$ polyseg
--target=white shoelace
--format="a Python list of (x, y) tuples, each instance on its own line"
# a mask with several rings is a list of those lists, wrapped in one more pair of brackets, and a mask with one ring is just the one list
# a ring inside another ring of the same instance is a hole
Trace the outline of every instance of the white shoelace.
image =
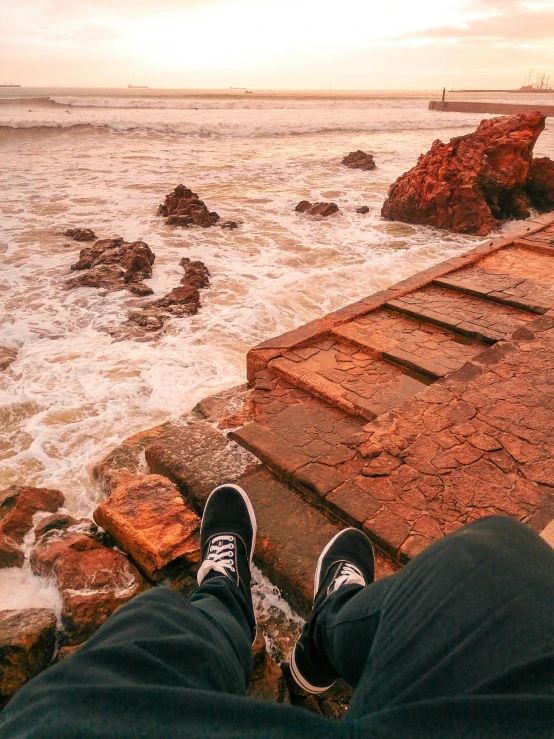
[(360, 570), (350, 563), (345, 563), (340, 571), (340, 573), (328, 590), (328, 594), (335, 592), (341, 587), (347, 584), (358, 584), (365, 586), (366, 582)]
[(214, 570), (222, 574), (227, 574), (227, 570), (235, 573), (235, 537), (228, 535), (222, 535), (211, 539), (208, 555), (198, 570), (197, 579), (199, 586), (207, 574)]

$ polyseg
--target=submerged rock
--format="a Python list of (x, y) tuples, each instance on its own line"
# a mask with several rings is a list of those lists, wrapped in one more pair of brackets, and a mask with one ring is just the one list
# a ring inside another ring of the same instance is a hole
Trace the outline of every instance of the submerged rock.
[(220, 219), (219, 215), (214, 212), (210, 212), (204, 202), (199, 199), (198, 195), (181, 184), (175, 188), (173, 192), (167, 195), (163, 204), (158, 207), (157, 215), (162, 216), (167, 218), (166, 225), (186, 226), (197, 225), (203, 227), (209, 227), (215, 225)]
[(355, 211), (359, 214), (367, 214), (369, 211), (370, 210), (368, 206), (363, 206), (359, 208)]
[(87, 270), (84, 274), (66, 281), (66, 288), (91, 287), (116, 290), (126, 289), (136, 295), (143, 296), (152, 294), (153, 290), (141, 281), (152, 276), (152, 266), (155, 260), (155, 255), (144, 241), (125, 242), (121, 237), (110, 239), (99, 240), (91, 247), (86, 247), (81, 250), (78, 261), (71, 267), (72, 271)]
[(308, 201), (301, 201), (295, 208), (296, 212), (307, 213), (310, 215), (316, 215), (326, 217), (331, 215), (339, 211), (338, 207), (334, 202), (329, 203), (319, 202), (313, 204)]
[(6, 370), (15, 360), (17, 357), (18, 352), (16, 349), (0, 346), (0, 371)]
[(97, 237), (93, 230), (88, 228), (76, 228), (74, 229), (69, 229), (64, 232), (63, 235), (72, 239), (79, 242), (83, 242), (94, 241)]
[(375, 169), (376, 167), (374, 159), (372, 155), (361, 150), (356, 150), (358, 151), (351, 152), (343, 158), (342, 163), (349, 168), (357, 169), (361, 169), (366, 171)]
[(22, 610), (8, 610), (0, 611), (0, 709), (5, 706), (12, 696), (27, 682), (42, 671), (50, 664), (56, 645), (56, 614), (48, 609), (33, 608)]
[(526, 218), (529, 214), (529, 205), (539, 204), (540, 198), (527, 187), (532, 165), (532, 150), (545, 125), (545, 116), (536, 112), (483, 120), (474, 133), (454, 138), (445, 144), (438, 140), (434, 142), (430, 151), (420, 157), (415, 167), (403, 175), (391, 186), (382, 210), (382, 216), (387, 219), (429, 225), (458, 232), (485, 235), (499, 226), (501, 221), (510, 218)]
[(55, 578), (62, 598), (62, 625), (61, 644), (66, 645), (80, 644), (91, 636), (117, 608), (126, 603), (134, 596), (148, 588), (148, 584), (123, 553), (103, 544), (101, 535), (94, 537), (90, 532), (97, 528), (91, 520), (87, 525), (72, 526), (64, 530), (53, 529), (44, 533), (31, 553), (31, 567), (34, 574)]
[(180, 562), (195, 563), (199, 562), (199, 517), (186, 503), (176, 486), (165, 477), (158, 475), (145, 475), (133, 479), (118, 486), (105, 502), (101, 503), (94, 512), (94, 518), (113, 538), (119, 547), (129, 554), (144, 573), (152, 580), (161, 580), (167, 573), (167, 568)]

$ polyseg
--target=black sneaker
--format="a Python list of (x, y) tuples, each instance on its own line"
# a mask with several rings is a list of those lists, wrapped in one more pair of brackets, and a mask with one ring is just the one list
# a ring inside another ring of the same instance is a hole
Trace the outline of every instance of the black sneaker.
[(201, 551), (202, 561), (196, 578), (200, 586), (204, 581), (218, 577), (229, 578), (249, 596), (251, 576), (250, 571), (256, 540), (257, 527), (255, 514), (251, 502), (243, 489), (233, 484), (225, 484), (214, 489), (208, 498), (204, 510), (201, 525)]
[[(354, 528), (347, 528), (338, 533), (326, 546), (319, 557), (316, 569), (314, 584), (314, 610), (320, 606), (332, 595), (346, 585), (355, 584), (365, 586), (371, 584), (374, 579), (374, 556), (372, 544), (364, 533)], [(290, 663), (291, 673), (296, 683), (307, 692), (315, 694), (322, 693), (329, 689), (337, 679), (338, 675), (325, 656), (317, 652), (311, 635), (313, 631), (312, 616), (305, 626), (291, 654)]]

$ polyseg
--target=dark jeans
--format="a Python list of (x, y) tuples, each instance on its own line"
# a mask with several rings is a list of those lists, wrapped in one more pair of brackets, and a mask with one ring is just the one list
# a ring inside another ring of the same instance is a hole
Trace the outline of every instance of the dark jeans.
[(398, 574), (367, 587), (347, 586), (329, 599), (311, 621), (314, 639), (341, 676), (357, 688), (344, 722), (334, 723), (296, 707), (245, 698), (244, 694), (252, 665), (250, 628), (241, 592), (221, 579), (205, 583), (189, 599), (164, 587), (150, 590), (119, 610), (74, 656), (46, 671), (22, 689), (0, 715), (0, 738), (27, 737), (108, 737), (115, 739), (126, 737), (319, 737), (484, 737), (552, 737), (554, 724), (553, 657), (554, 551), (525, 526), (506, 518), (486, 518), (464, 528), (427, 549)]

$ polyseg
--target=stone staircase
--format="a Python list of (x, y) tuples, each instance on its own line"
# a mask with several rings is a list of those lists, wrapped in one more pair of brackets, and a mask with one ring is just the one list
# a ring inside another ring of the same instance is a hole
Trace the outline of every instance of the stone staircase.
[[(452, 482), (463, 468), (504, 449), (489, 428), (499, 431), (482, 413), (453, 413), (453, 422), (442, 426), (432, 416), (422, 425), (420, 408), (461, 380), (466, 390), (483, 368), (503, 361), (501, 347), (515, 346), (509, 337), (534, 338), (533, 328), (554, 305), (554, 226), (515, 239), (489, 244), (362, 302), (254, 348), (249, 354), (249, 376), (255, 420), (229, 434), (281, 478), (350, 525), (361, 527), (382, 547), (402, 562), (432, 541), (484, 513), (504, 512), (501, 499), (479, 508), (452, 499)], [(522, 495), (513, 513), (523, 519), (536, 513)], [(502, 483), (511, 490), (520, 483), (517, 471), (508, 472), (492, 461), (499, 474), (512, 475)], [(434, 451), (433, 456), (407, 453), (418, 438)], [(440, 453), (454, 448), (452, 466), (441, 467)], [(376, 432), (388, 424), (389, 432), (384, 444), (375, 446)], [(421, 424), (404, 438), (394, 426)], [(522, 364), (530, 354), (522, 354)]]

